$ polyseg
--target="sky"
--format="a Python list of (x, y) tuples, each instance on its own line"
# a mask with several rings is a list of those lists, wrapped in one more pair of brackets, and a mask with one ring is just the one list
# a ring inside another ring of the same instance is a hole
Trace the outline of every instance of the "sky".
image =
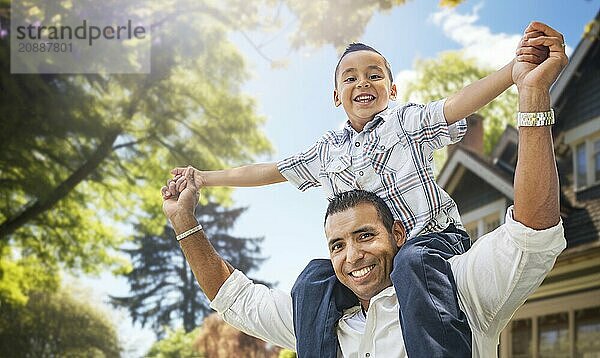
[[(356, 39), (379, 50), (391, 63), (395, 81), (400, 91), (404, 88), (403, 84), (414, 76), (413, 65), (417, 59), (431, 59), (448, 50), (462, 50), (466, 55), (474, 58), (480, 65), (498, 69), (512, 59), (518, 41), (527, 24), (533, 20), (545, 22), (564, 34), (568, 55), (575, 49), (581, 38), (585, 24), (594, 18), (600, 7), (600, 0), (530, 0), (478, 1), (468, 0), (453, 10), (438, 8), (438, 1), (412, 0), (389, 12), (373, 16), (361, 38)], [(342, 109), (333, 106), (333, 71), (337, 62), (337, 52), (330, 46), (289, 53), (285, 34), (262, 49), (272, 59), (286, 58), (288, 65), (284, 68), (274, 69), (241, 37), (232, 37), (247, 57), (251, 78), (243, 85), (243, 91), (256, 99), (258, 113), (267, 118), (263, 130), (275, 149), (271, 156), (260, 158), (260, 161), (276, 161), (306, 149), (327, 130), (340, 128), (346, 118)], [(237, 189), (232, 196), (236, 206), (247, 206), (248, 210), (239, 219), (232, 233), (242, 237), (263, 237), (262, 254), (268, 258), (252, 276), (258, 279), (277, 283), (278, 288), (289, 291), (298, 275), (311, 258), (328, 257), (323, 230), (323, 217), (327, 202), (320, 187), (301, 192), (286, 182), (267, 187)], [(131, 326), (129, 318), (123, 311), (112, 314), (119, 323), (119, 332), (131, 357), (141, 356), (155, 340), (150, 331)], [(115, 279), (106, 274), (99, 278), (84, 280), (101, 301), (106, 301), (106, 294), (118, 295), (127, 293), (127, 286), (123, 280)]]

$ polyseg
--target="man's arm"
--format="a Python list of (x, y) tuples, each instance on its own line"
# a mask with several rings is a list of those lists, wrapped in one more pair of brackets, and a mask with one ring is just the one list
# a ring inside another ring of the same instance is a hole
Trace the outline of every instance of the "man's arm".
[[(233, 267), (224, 261), (218, 254), (210, 243), (202, 230), (201, 230), (179, 241), (185, 256), (201, 288), (209, 300), (213, 300), (220, 288), (233, 271)], [(167, 194), (169, 190), (167, 186), (162, 187), (163, 200), (163, 211), (170, 221), (176, 234), (178, 235), (197, 226), (198, 222), (194, 215), (194, 210), (198, 202), (198, 188), (194, 179), (194, 170), (191, 166), (183, 171), (182, 176), (187, 180), (188, 184), (185, 189), (180, 192), (178, 197), (169, 198)]]
[[(514, 218), (526, 226), (535, 229), (544, 229), (556, 225), (560, 220), (558, 178), (550, 125), (540, 127), (519, 127), (518, 158), (514, 181)], [(534, 22), (529, 25), (528, 30), (537, 30), (543, 32), (544, 36), (528, 39), (529, 44), (537, 46), (546, 46), (550, 50), (548, 59), (536, 66), (525, 62), (516, 62), (513, 68), (512, 77), (517, 86), (519, 93), (519, 112), (545, 112), (550, 110), (550, 98), (549, 89), (568, 62), (564, 49), (564, 39), (562, 35), (547, 25), (538, 22)]]
[[(273, 290), (263, 285), (255, 284), (221, 258), (210, 243), (202, 229), (180, 240), (182, 250), (201, 288), (211, 302), (211, 307), (218, 311), (226, 322), (246, 333), (282, 347), (294, 349), (295, 341), (293, 326), (291, 294), (278, 290)], [(198, 201), (198, 188), (195, 183), (195, 171), (190, 166), (182, 173), (190, 185), (183, 189), (178, 197), (166, 198), (165, 193), (169, 190), (166, 185), (161, 189), (164, 198), (163, 205), (163, 211), (171, 222), (177, 235), (197, 226), (194, 210)]]
[[(444, 105), (444, 114), (449, 125), (470, 115), (486, 105), (502, 93), (513, 84), (512, 72), (516, 59), (514, 59), (499, 70), (465, 87), (455, 94), (449, 96)], [(547, 50), (540, 46), (535, 46), (527, 42), (527, 40), (541, 35), (541, 32), (535, 28), (528, 27), (523, 37), (520, 42), (516, 52), (522, 61), (530, 62), (533, 64), (539, 64), (548, 57)]]
[[(492, 336), (500, 333), (516, 310), (541, 283), (552, 267), (557, 257), (566, 246), (563, 228), (560, 224), (558, 180), (550, 126), (519, 128), (519, 150), (514, 182), (514, 207), (506, 214), (506, 223), (490, 233), (478, 239), (465, 254), (453, 257), (450, 261), (456, 280), (461, 305), (468, 317), (472, 329)], [(519, 91), (519, 111), (524, 112), (544, 112), (550, 109), (549, 88), (568, 61), (564, 52), (562, 35), (544, 24), (534, 22), (529, 26), (543, 31), (545, 35), (535, 39), (534, 44), (550, 47), (550, 57), (538, 66), (516, 61), (512, 74)]]

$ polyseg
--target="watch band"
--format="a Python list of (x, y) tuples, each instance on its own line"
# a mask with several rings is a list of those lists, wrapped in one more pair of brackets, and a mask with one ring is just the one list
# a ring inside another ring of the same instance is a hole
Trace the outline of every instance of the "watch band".
[(544, 112), (538, 112), (528, 113), (518, 112), (517, 117), (517, 123), (519, 127), (524, 126), (544, 126), (553, 125), (555, 122), (554, 110), (550, 108), (550, 111)]

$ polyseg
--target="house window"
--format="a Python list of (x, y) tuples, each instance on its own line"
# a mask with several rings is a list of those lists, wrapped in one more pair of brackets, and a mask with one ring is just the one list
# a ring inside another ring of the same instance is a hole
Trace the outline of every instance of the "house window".
[(539, 336), (538, 340), (539, 344), (539, 358), (570, 358), (569, 327), (569, 318), (567, 312), (562, 312), (560, 313), (543, 316), (538, 318)]
[(599, 291), (595, 290), (562, 297), (545, 301), (540, 301), (524, 306), (515, 314), (515, 318), (510, 322), (502, 334), (500, 345), (500, 358), (600, 358), (600, 306), (597, 299)]
[(474, 241), (478, 238), (494, 230), (504, 222), (504, 218), (506, 207), (506, 200), (501, 199), (469, 212), (462, 215), (464, 226), (472, 241)]
[(596, 307), (577, 311), (576, 310), (575, 317), (576, 350), (577, 354), (576, 357), (600, 357), (600, 307)]
[(600, 139), (598, 139), (593, 142), (593, 161), (595, 169), (595, 171), (594, 178), (595, 182), (600, 182)]
[(597, 137), (588, 138), (579, 143), (574, 146), (574, 155), (575, 177), (576, 189), (583, 189), (591, 186), (600, 183), (600, 137), (596, 136)]
[(586, 146), (586, 142), (579, 144), (576, 148), (576, 162), (575, 167), (576, 165), (577, 188), (585, 187), (587, 184), (587, 165)]

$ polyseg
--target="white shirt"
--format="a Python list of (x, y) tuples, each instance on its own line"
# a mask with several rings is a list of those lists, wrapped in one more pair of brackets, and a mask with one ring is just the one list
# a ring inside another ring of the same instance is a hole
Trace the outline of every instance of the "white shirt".
[[(507, 210), (505, 224), (478, 239), (466, 253), (452, 257), (449, 261), (457, 284), (460, 307), (466, 315), (472, 331), (473, 357), (496, 357), (499, 335), (517, 309), (540, 284), (553, 265), (557, 257), (566, 246), (562, 222), (551, 228), (537, 231), (520, 224), (512, 219), (512, 207)], [(235, 271), (222, 286), (211, 305), (225, 321), (244, 332), (279, 346), (295, 350), (295, 341), (292, 311), (292, 299), (289, 293), (255, 284), (239, 271)], [(347, 310), (338, 325), (337, 332), (341, 350), (337, 355), (344, 357), (407, 357), (398, 318), (398, 302), (393, 287), (388, 287), (371, 299), (363, 333), (355, 321), (357, 308)]]

